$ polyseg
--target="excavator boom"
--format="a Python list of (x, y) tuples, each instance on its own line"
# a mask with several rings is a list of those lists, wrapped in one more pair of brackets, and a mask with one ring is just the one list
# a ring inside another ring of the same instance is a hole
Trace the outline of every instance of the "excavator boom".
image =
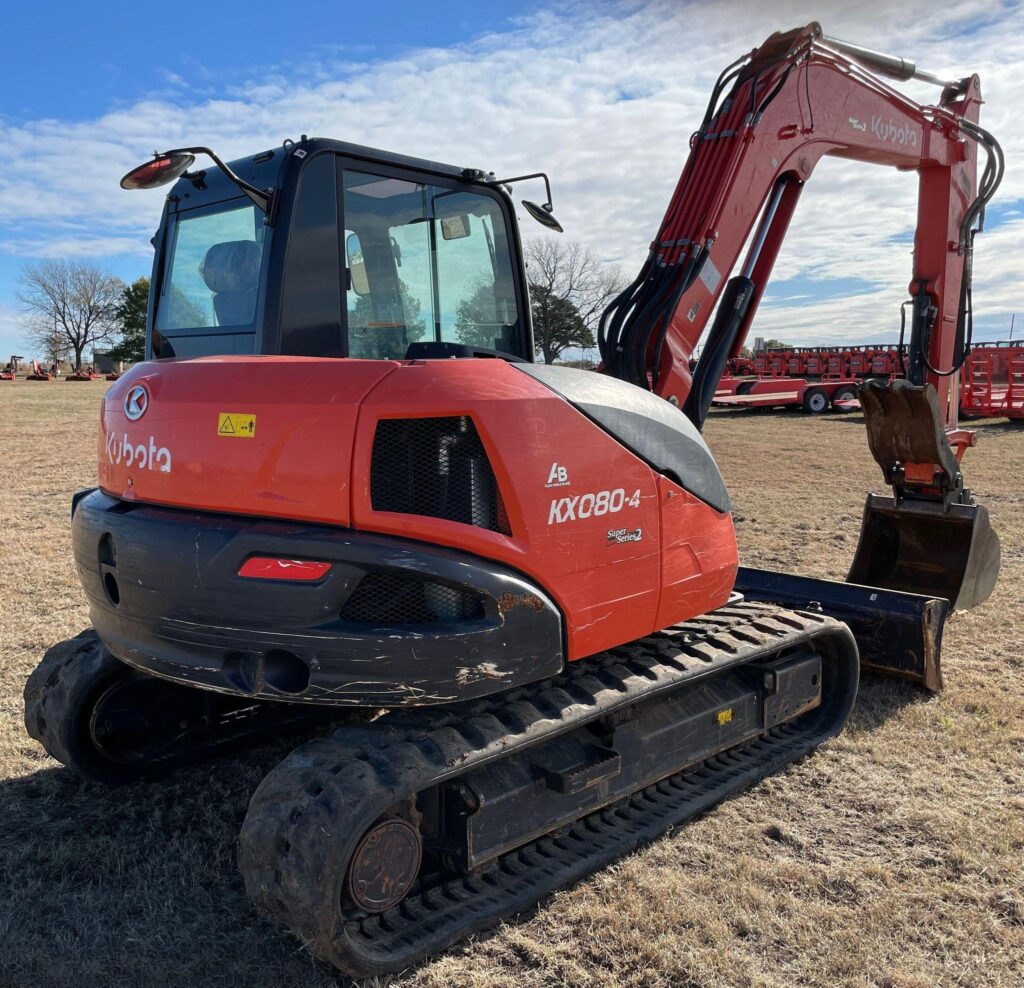
[[(860, 542), (848, 579), (892, 589), (945, 596), (953, 606), (970, 607), (989, 596), (999, 570), (999, 542), (964, 484), (958, 461), (975, 436), (958, 428), (959, 371), (970, 349), (972, 242), (1002, 175), (1002, 154), (996, 141), (976, 123), (982, 95), (976, 74), (948, 83), (918, 70), (913, 63), (825, 37), (818, 24), (777, 34), (721, 74), (658, 233), (640, 274), (606, 311), (598, 334), (605, 372), (652, 390), (682, 408), (700, 429), (726, 363), (740, 353), (804, 186), (821, 158), (828, 155), (916, 171), (919, 177), (909, 340), (899, 340), (906, 380), (869, 384), (862, 394), (870, 447), (894, 495), (868, 498)], [(864, 69), (863, 65), (898, 79), (918, 78), (944, 86), (937, 105), (919, 105)], [(987, 164), (979, 186), (977, 149), (986, 151)], [(749, 244), (739, 273), (730, 278), (745, 244)], [(700, 360), (691, 358), (707, 329)]]

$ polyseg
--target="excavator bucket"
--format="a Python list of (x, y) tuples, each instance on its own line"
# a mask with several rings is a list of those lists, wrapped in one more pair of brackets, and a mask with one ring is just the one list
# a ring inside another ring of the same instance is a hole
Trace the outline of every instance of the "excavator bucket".
[[(887, 481), (894, 487), (894, 497), (868, 494), (855, 558), (846, 580), (852, 583), (947, 599), (953, 609), (970, 608), (986, 600), (994, 587), (1000, 568), (1000, 546), (985, 507), (975, 504), (963, 488), (959, 464), (948, 443), (935, 390), (929, 385), (919, 387), (900, 379), (892, 382), (871, 381), (862, 387), (860, 397), (865, 416), (869, 446)], [(941, 489), (941, 496), (921, 496), (906, 484), (906, 468), (932, 464)]]
[(1000, 543), (990, 524), (987, 510), (981, 505), (953, 504), (944, 510), (942, 503), (904, 500), (896, 503), (894, 498), (869, 494), (865, 506), (860, 536), (854, 560), (847, 578), (847, 582), (948, 599), (953, 609), (968, 609), (986, 600), (995, 586), (1000, 567)]

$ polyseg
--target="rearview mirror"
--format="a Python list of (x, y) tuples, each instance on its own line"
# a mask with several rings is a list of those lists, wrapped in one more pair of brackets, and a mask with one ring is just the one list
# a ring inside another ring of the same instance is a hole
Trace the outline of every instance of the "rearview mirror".
[(361, 245), (358, 235), (352, 232), (346, 239), (346, 251), (349, 274), (349, 287), (359, 295), (369, 295), (369, 287)]
[(562, 227), (552, 213), (552, 205), (549, 203), (539, 205), (533, 202), (522, 200), (522, 204), (529, 214), (538, 222), (545, 227), (560, 233), (564, 232)]
[(189, 169), (195, 160), (195, 155), (188, 153), (173, 153), (159, 156), (129, 171), (120, 181), (120, 186), (127, 190), (146, 190), (160, 187), (176, 180)]

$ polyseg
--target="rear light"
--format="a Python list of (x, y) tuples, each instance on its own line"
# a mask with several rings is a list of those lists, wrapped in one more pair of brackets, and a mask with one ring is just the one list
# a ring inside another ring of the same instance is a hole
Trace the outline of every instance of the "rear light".
[(249, 578), (298, 581), (314, 581), (320, 579), (331, 569), (331, 562), (287, 559), (283, 558), (254, 556), (246, 560), (238, 571), (239, 576)]

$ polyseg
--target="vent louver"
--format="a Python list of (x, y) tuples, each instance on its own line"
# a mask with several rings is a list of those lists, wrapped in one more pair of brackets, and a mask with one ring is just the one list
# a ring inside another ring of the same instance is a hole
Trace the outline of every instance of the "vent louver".
[(508, 521), (490, 462), (473, 422), (468, 416), (380, 420), (376, 426), (371, 464), (371, 501), (373, 510), (413, 514), (439, 518), (510, 534)]

